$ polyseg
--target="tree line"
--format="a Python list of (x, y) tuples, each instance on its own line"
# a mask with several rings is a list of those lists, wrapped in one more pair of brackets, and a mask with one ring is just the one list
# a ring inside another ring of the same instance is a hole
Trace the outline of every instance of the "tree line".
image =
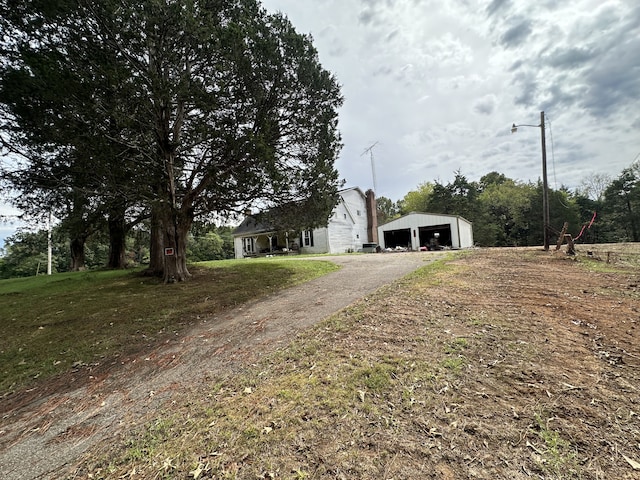
[[(458, 170), (453, 181), (445, 184), (437, 181), (423, 183), (396, 202), (386, 197), (378, 197), (379, 222), (383, 223), (411, 212), (426, 212), (459, 215), (472, 222), (475, 242), (481, 246), (526, 246), (543, 245), (544, 231), (542, 219), (543, 186), (541, 180), (536, 183), (515, 181), (498, 172), (491, 172), (481, 177), (479, 181), (470, 181)], [(554, 242), (566, 221), (569, 226), (569, 233), (583, 243), (640, 242), (640, 163), (635, 162), (614, 179), (604, 175), (592, 175), (584, 180), (574, 192), (564, 187), (557, 189), (549, 188), (550, 237)]]
[[(48, 265), (48, 230), (42, 229), (34, 232), (25, 230), (19, 231), (5, 240), (4, 248), (0, 248), (0, 279), (32, 276), (46, 273)], [(199, 224), (193, 226), (187, 240), (187, 256), (190, 262), (215, 261), (234, 258), (234, 246), (232, 234), (233, 227)], [(133, 268), (149, 265), (149, 243), (150, 229), (143, 225), (128, 232), (125, 241), (123, 268)], [(73, 263), (68, 237), (62, 225), (53, 227), (51, 234), (52, 253), (51, 258), (52, 273), (69, 272)], [(104, 269), (108, 265), (109, 253), (109, 241), (105, 232), (100, 232), (87, 239), (84, 250), (84, 268), (88, 270)]]
[(67, 0), (48, 3), (36, 0), (0, 0), (0, 140), (2, 159), (0, 166), (0, 194), (33, 221), (52, 215), (61, 221), (58, 229), (68, 238), (70, 270), (86, 268), (89, 242), (99, 237), (108, 245), (106, 263), (109, 268), (122, 268), (127, 263), (127, 240), (142, 224), (148, 227), (149, 272), (169, 282), (187, 280), (187, 244), (195, 223), (236, 216), (250, 206), (291, 210), (286, 227), (312, 227), (325, 223), (335, 204), (341, 183), (334, 165), (341, 146), (337, 123), (342, 97), (337, 79), (321, 66), (310, 36), (297, 33), (285, 15), (267, 13), (256, 0)]
[[(436, 181), (423, 183), (396, 202), (382, 196), (377, 201), (379, 222), (383, 223), (414, 211), (459, 215), (473, 222), (475, 242), (481, 246), (534, 246), (543, 244), (542, 205), (542, 182), (518, 182), (497, 172), (488, 173), (476, 181), (470, 181), (460, 172), (456, 172), (454, 180), (446, 184)], [(549, 190), (551, 238), (568, 222), (569, 232), (580, 243), (640, 242), (640, 164), (634, 163), (614, 179), (604, 175), (593, 175), (583, 180), (581, 186), (574, 191), (564, 188)], [(22, 231), (7, 239), (0, 263), (0, 278), (34, 275), (46, 271), (47, 232), (43, 230), (34, 233)], [(195, 222), (187, 239), (187, 255), (192, 262), (234, 258), (232, 227), (226, 226), (220, 227), (204, 222)], [(148, 220), (128, 231), (125, 241), (125, 266), (144, 265), (150, 261), (149, 239), (151, 229)], [(88, 238), (85, 247), (85, 268), (103, 268), (108, 265), (109, 243), (107, 230), (102, 230)], [(53, 272), (69, 271), (73, 262), (70, 256), (71, 248), (63, 224), (53, 229)]]
[[(188, 279), (187, 259), (205, 259), (188, 246), (215, 234), (228, 244), (228, 234), (211, 227), (250, 208), (278, 209), (281, 230), (324, 226), (335, 205), (341, 183), (335, 165), (342, 143), (336, 126), (342, 97), (337, 79), (320, 65), (311, 37), (297, 33), (285, 15), (267, 13), (256, 0), (71, 0), (44, 2), (37, 0), (0, 0), (0, 197), (22, 210), (27, 222), (42, 221), (51, 214), (61, 222), (54, 230), (60, 270), (99, 267), (120, 268), (139, 261), (148, 262), (148, 272), (170, 282)], [(451, 183), (426, 182), (397, 202), (378, 198), (383, 219), (414, 211), (458, 214), (473, 222), (476, 242), (489, 246), (542, 244), (542, 184), (521, 183), (494, 171), (473, 182), (458, 172)], [(594, 177), (575, 193), (565, 188), (550, 191), (551, 228), (559, 229), (566, 220), (574, 234), (598, 215), (580, 240), (598, 242), (640, 241), (638, 167), (635, 163), (613, 179)], [(3, 265), (14, 265), (6, 259), (28, 258), (29, 244), (41, 245), (44, 234), (23, 232), (9, 239)]]

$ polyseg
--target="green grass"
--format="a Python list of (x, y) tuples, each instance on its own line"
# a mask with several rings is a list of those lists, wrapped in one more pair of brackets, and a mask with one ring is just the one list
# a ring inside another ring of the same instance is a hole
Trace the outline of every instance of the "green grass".
[(109, 271), (69, 273), (0, 281), (0, 325), (3, 333), (0, 339), (0, 396), (70, 369), (74, 366), (99, 363), (107, 359), (156, 344), (207, 316), (250, 300), (328, 273), (339, 268), (330, 262), (310, 260), (270, 259), (255, 259), (247, 261), (229, 261), (201, 263), (190, 267), (193, 277), (190, 281), (166, 286), (154, 278), (142, 277), (139, 271)]
[(579, 264), (588, 270), (592, 272), (599, 273), (624, 273), (624, 269), (614, 264), (608, 264), (602, 261), (595, 260), (590, 258), (578, 258)]

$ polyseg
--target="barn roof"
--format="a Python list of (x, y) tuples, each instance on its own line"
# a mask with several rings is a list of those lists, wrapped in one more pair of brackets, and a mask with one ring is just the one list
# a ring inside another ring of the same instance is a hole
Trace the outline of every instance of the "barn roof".
[(421, 216), (442, 217), (448, 217), (462, 220), (469, 224), (473, 223), (461, 216), (452, 214), (448, 214), (428, 212), (416, 212), (414, 211), (397, 218), (389, 220), (389, 221), (379, 226), (380, 227), (391, 224), (400, 220), (405, 219), (411, 216)]

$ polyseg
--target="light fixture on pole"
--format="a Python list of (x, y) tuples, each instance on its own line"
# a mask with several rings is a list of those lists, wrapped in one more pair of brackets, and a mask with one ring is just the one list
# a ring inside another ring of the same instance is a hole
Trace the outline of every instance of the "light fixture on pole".
[(514, 123), (511, 129), (511, 133), (516, 133), (519, 126), (520, 127), (533, 127), (540, 128), (541, 132), (542, 162), (543, 190), (543, 228), (544, 248), (545, 252), (549, 250), (549, 228), (550, 224), (549, 207), (548, 191), (547, 172), (546, 151), (545, 126), (544, 110), (540, 114), (540, 125), (529, 125), (525, 124), (517, 125)]

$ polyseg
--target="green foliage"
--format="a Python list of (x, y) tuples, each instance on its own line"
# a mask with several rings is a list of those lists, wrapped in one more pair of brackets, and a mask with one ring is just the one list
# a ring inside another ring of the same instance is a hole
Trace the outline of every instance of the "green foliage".
[(383, 224), (399, 216), (400, 209), (399, 205), (388, 198), (383, 196), (381, 196), (376, 199), (377, 206), (378, 220), (379, 225)]
[[(36, 232), (21, 231), (5, 239), (4, 256), (0, 265), (0, 279), (33, 276), (46, 273), (48, 260), (47, 247), (47, 230), (41, 230)], [(54, 227), (52, 233), (52, 273), (66, 272), (70, 270), (71, 260), (69, 241), (60, 227)], [(86, 243), (84, 254), (85, 258), (84, 269), (89, 270), (104, 268), (106, 264), (109, 251), (109, 246), (106, 239), (96, 235)], [(134, 254), (130, 250), (131, 265), (135, 265)]]
[[(19, 232), (5, 240), (4, 256), (0, 265), (0, 278), (33, 276), (47, 273), (47, 265), (48, 261), (47, 248), (47, 232), (44, 230), (35, 233), (29, 232)], [(61, 261), (60, 256), (56, 254), (52, 258), (52, 272), (64, 271), (64, 267)], [(58, 253), (60, 245), (56, 245), (56, 253)]]
[(607, 216), (607, 223), (610, 241), (620, 242), (631, 241), (636, 242), (640, 241), (640, 164), (636, 163), (623, 171), (619, 177), (613, 180), (604, 192), (604, 211)]
[(398, 201), (398, 208), (401, 215), (405, 215), (412, 212), (429, 212), (430, 203), (434, 188), (434, 184), (430, 182), (426, 182), (419, 185), (417, 190), (408, 192), (402, 200)]
[(487, 183), (485, 175), (484, 189), (479, 196), (480, 202), (487, 206), (487, 217), (493, 231), (494, 241), (493, 246), (512, 246), (527, 245), (529, 231), (533, 222), (531, 218), (531, 204), (535, 191), (531, 185), (518, 183), (510, 179), (503, 179), (499, 182)]
[(203, 236), (199, 236), (197, 237), (190, 235), (187, 248), (187, 254), (190, 260), (194, 262), (214, 260), (219, 260), (224, 258), (223, 253), (223, 239), (215, 232), (208, 232)]
[[(542, 182), (532, 183), (517, 182), (495, 171), (482, 176), (479, 182), (469, 181), (461, 172), (456, 172), (454, 180), (446, 184), (438, 182), (420, 184), (417, 190), (409, 192), (398, 204), (402, 215), (416, 210), (434, 213), (460, 215), (473, 223), (475, 243), (482, 246), (522, 246), (541, 245), (543, 241), (542, 203), (543, 191)], [(640, 233), (640, 166), (633, 164), (604, 189), (605, 176), (595, 176), (589, 183), (589, 188), (584, 187), (573, 193), (564, 187), (557, 189), (549, 188), (550, 232), (550, 241), (554, 243), (565, 222), (569, 225), (568, 233), (575, 238), (582, 232), (579, 241), (585, 243), (636, 241)], [(595, 200), (588, 197), (595, 196)]]
[[(50, 211), (61, 220), (74, 247), (74, 261), (81, 261), (81, 247), (88, 238), (108, 224), (112, 250), (131, 226), (152, 214), (157, 242), (150, 243), (152, 270), (177, 279), (186, 278), (185, 255), (186, 236), (194, 219), (214, 213), (235, 213), (258, 201), (268, 207), (280, 206), (291, 212), (286, 221), (312, 227), (325, 224), (335, 204), (341, 182), (334, 165), (342, 143), (337, 128), (337, 112), (343, 101), (337, 79), (321, 66), (310, 36), (299, 34), (283, 14), (268, 14), (256, 0), (237, 2), (210, 2), (183, 0), (172, 2), (106, 0), (102, 2), (70, 2), (70, 8), (51, 7), (40, 2), (1, 2), (0, 15), (5, 36), (0, 67), (0, 112), (3, 118), (3, 142), (24, 155), (25, 162), (0, 172), (4, 180), (18, 193), (13, 202), (35, 215)], [(176, 262), (169, 262), (157, 253), (170, 244), (177, 248)]]

